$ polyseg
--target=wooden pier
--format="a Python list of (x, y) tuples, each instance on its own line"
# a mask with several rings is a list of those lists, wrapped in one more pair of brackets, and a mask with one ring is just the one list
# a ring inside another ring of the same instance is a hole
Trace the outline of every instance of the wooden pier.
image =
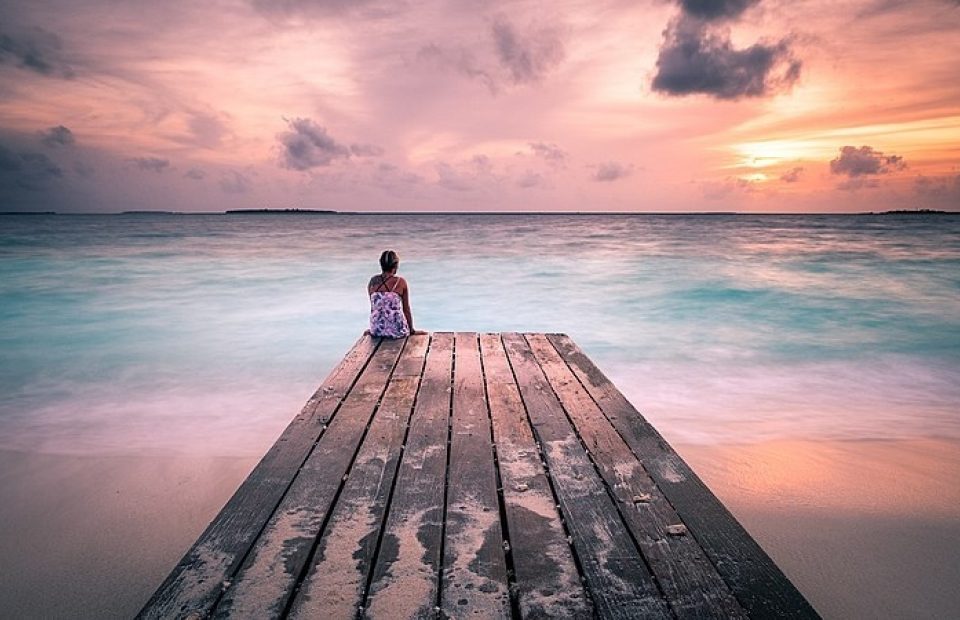
[(482, 334), (457, 332), (395, 340), (359, 339), (141, 611), (141, 618), (618, 618), (816, 618), (816, 612), (712, 493), (569, 337), (561, 334)]

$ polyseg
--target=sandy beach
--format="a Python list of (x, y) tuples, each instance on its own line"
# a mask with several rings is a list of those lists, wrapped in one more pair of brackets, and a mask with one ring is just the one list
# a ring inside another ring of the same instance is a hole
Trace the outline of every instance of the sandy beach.
[[(775, 442), (738, 446), (677, 445), (679, 451), (783, 569), (825, 618), (945, 618), (960, 613), (960, 598), (953, 587), (960, 577), (960, 442), (922, 439), (909, 441)], [(4, 557), (4, 574), (0, 584), (0, 607), (13, 618), (125, 618), (134, 615), (255, 464), (255, 458), (153, 457), (81, 457), (2, 451), (0, 457), (0, 557)]]
[(0, 607), (7, 618), (129, 618), (135, 614), (259, 460), (254, 458), (168, 457), (84, 457), (0, 451), (0, 556), (3, 568), (0, 580)]
[(780, 566), (824, 618), (946, 618), (960, 615), (960, 597), (955, 586), (960, 580), (960, 442), (954, 440), (919, 439), (894, 441), (853, 441), (825, 442), (778, 441), (742, 446), (677, 446), (679, 452)]

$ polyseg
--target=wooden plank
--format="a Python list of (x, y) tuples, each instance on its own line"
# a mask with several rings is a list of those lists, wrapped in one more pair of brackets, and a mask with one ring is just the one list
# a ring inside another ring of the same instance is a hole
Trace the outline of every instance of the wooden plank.
[(497, 485), (490, 426), (487, 410), (477, 334), (457, 332), (455, 336), (451, 434), (441, 596), (441, 609), (444, 616), (453, 618), (471, 615), (487, 618), (509, 618), (511, 611), (497, 490)]
[(515, 590), (521, 616), (526, 619), (571, 618), (589, 618), (593, 616), (592, 606), (585, 591), (548, 481), (499, 334), (482, 334), (480, 340), (487, 396), (492, 421), (515, 577)]
[(405, 344), (404, 340), (385, 340), (375, 354), (295, 478), (279, 506), (264, 528), (245, 561), (215, 609), (215, 617), (273, 618), (282, 615), (293, 589), (300, 577), (323, 524), (357, 451), (360, 440), (374, 412)]
[(681, 518), (695, 535), (698, 541), (751, 618), (818, 618), (816, 612), (761, 548), (689, 467), (570, 338), (564, 335), (549, 335), (549, 339), (590, 395), (636, 455), (641, 459), (650, 475)]
[(524, 338), (518, 334), (503, 334), (503, 341), (534, 432), (541, 445), (568, 528), (598, 613), (605, 618), (667, 618), (671, 615), (642, 557), (583, 447), (580, 443)]
[(554, 347), (543, 334), (527, 334), (526, 339), (554, 392), (559, 399), (602, 477), (618, 502), (621, 516), (632, 532), (672, 610), (678, 617), (721, 618), (745, 618), (746, 614), (693, 536), (672, 532), (683, 532), (684, 524), (636, 457), (581, 385)]
[(138, 616), (145, 619), (183, 617), (193, 614), (205, 615), (222, 592), (224, 582), (230, 579), (285, 493), (292, 478), (307, 456), (378, 347), (380, 340), (365, 336), (359, 339), (343, 359), (331, 372), (298, 416), (294, 419), (235, 493), (142, 609)]
[(362, 603), (380, 532), (400, 457), (402, 445), (422, 373), (429, 337), (425, 335), (415, 335), (410, 337), (373, 421), (352, 467), (349, 476), (315, 552), (311, 566), (294, 599), (288, 617), (293, 618), (347, 618), (355, 616)]
[(423, 376), (398, 473), (392, 500), (364, 609), (365, 616), (372, 618), (421, 618), (434, 616), (437, 603), (443, 520), (444, 487), (446, 474), (453, 354), (453, 335), (448, 333), (437, 333), (432, 336)]

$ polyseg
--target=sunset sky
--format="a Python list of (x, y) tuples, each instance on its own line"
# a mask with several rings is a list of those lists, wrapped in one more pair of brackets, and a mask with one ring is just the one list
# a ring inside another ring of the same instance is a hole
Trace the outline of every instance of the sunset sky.
[(0, 210), (111, 211), (142, 209), (217, 211), (232, 208), (306, 208), (354, 211), (864, 211), (906, 208), (960, 209), (960, 2), (951, 0), (694, 0), (506, 2), (297, 0), (127, 1), (110, 0), (0, 1)]

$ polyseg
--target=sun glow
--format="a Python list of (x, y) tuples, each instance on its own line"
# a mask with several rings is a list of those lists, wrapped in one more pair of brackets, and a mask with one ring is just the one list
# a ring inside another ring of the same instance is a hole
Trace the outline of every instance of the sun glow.
[(738, 154), (738, 161), (732, 166), (756, 169), (774, 166), (788, 162), (794, 162), (806, 159), (821, 159), (832, 154), (836, 149), (832, 144), (828, 145), (824, 141), (810, 140), (770, 140), (735, 144), (732, 149)]

